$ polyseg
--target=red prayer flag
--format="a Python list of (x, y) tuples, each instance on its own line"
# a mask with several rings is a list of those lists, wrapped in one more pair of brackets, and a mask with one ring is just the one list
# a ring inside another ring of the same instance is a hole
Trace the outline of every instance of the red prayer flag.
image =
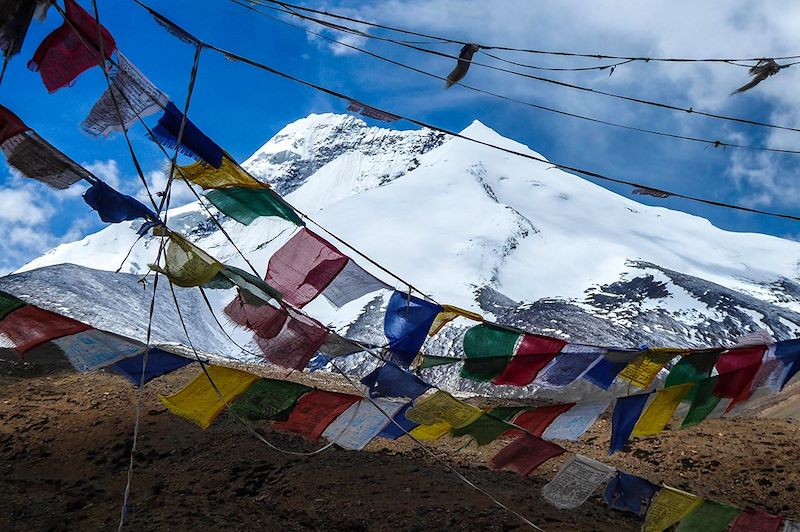
[(730, 398), (740, 401), (749, 395), (754, 379), (761, 365), (762, 359), (767, 347), (762, 345), (744, 348), (727, 350), (721, 354), (715, 366), (719, 375), (718, 382), (714, 389), (714, 396), (725, 398)]
[(87, 330), (92, 328), (90, 326), (67, 317), (31, 305), (27, 305), (12, 312), (0, 322), (0, 348), (13, 348), (21, 357), (26, 352), (35, 347), (52, 340)]
[(782, 517), (770, 514), (765, 512), (753, 510), (744, 510), (739, 513), (729, 532), (779, 532), (783, 519)]
[(505, 384), (517, 386), (525, 386), (531, 383), (542, 369), (546, 366), (567, 343), (562, 340), (545, 336), (530, 334), (525, 334), (514, 356), (504, 370), (502, 374), (492, 380), (492, 383), (498, 385)]
[(19, 117), (0, 104), (0, 144), (12, 137), (31, 129), (25, 125)]
[(279, 334), (288, 318), (288, 314), (285, 310), (265, 304), (259, 306), (251, 305), (244, 301), (240, 294), (238, 295), (225, 307), (224, 312), (230, 319), (234, 323), (252, 330), (258, 336), (264, 338), (273, 338)]
[[(514, 419), (513, 423), (518, 426), (537, 436), (541, 436), (550, 424), (559, 416), (573, 407), (576, 403), (567, 403), (569, 404), (550, 405), (536, 408), (523, 412)], [(510, 437), (518, 437), (527, 433), (517, 429), (512, 429), (505, 432), (503, 436)]]
[(326, 428), (340, 415), (354, 403), (361, 399), (357, 396), (321, 390), (313, 390), (299, 399), (285, 422), (273, 422), (272, 427), (277, 430), (295, 433), (313, 442), (317, 441)]
[(310, 360), (326, 340), (329, 334), (326, 328), (316, 321), (297, 312), (281, 310), (287, 317), (280, 331), (272, 338), (263, 337), (257, 334), (255, 340), (265, 358), (273, 363), (283, 367), (301, 370), (306, 367)]
[(511, 469), (523, 477), (527, 477), (542, 464), (551, 459), (564, 453), (564, 449), (557, 445), (546, 440), (525, 434), (523, 437), (517, 439), (503, 449), (491, 459), (490, 466), (494, 469)]
[(270, 259), (265, 281), (284, 295), (284, 300), (297, 307), (302, 307), (322, 292), (344, 268), (349, 259), (324, 239), (307, 229), (303, 228), (281, 247)]
[(109, 59), (115, 50), (116, 44), (111, 34), (73, 0), (65, 0), (66, 14), (66, 21), (42, 41), (28, 65), (31, 70), (40, 72), (43, 81), (47, 89), (51, 93), (72, 83), (81, 73), (98, 64), (100, 50), (98, 35), (102, 34), (102, 47), (105, 58)]

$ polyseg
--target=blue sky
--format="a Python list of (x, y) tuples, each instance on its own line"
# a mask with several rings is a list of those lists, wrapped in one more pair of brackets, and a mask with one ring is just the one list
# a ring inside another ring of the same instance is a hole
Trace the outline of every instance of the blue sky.
[[(458, 131), (476, 118), (506, 136), (523, 142), (553, 161), (693, 195), (798, 215), (800, 186), (796, 176), (798, 157), (718, 149), (634, 133), (557, 116), (455, 87), (445, 92), (440, 82), (339, 47), (224, 0), (148, 0), (150, 5), (210, 42), (384, 108)], [(380, 22), (478, 42), (597, 53), (692, 56), (751, 56), (800, 54), (800, 49), (790, 49), (800, 17), (800, 6), (787, 1), (746, 2), (734, 1), (636, 3), (607, 0), (588, 4), (578, 1), (380, 0), (369, 2), (306, 2), (310, 5)], [(205, 50), (189, 117), (240, 161), (247, 157), (286, 124), (313, 112), (344, 112), (347, 104)], [(45, 23), (33, 23), (21, 55), (13, 59), (0, 89), (0, 103), (11, 109), (48, 141), (128, 194), (141, 191), (122, 135), (94, 140), (80, 130), (80, 123), (106, 85), (99, 68), (84, 73), (73, 86), (48, 95), (38, 75), (25, 67), (41, 39), (60, 24), (60, 15), (52, 8)], [(649, 64), (620, 66), (610, 78), (607, 72), (541, 74), (599, 89), (797, 127), (800, 122), (800, 96), (795, 96), (800, 70), (787, 69), (747, 94), (729, 97), (730, 91), (747, 80), (746, 69), (723, 65)], [(466, 82), (528, 101), (630, 125), (747, 144), (800, 148), (800, 133), (778, 132), (663, 111), (551, 86), (474, 66)], [(13, 175), (2, 161), (0, 165), (0, 236), (5, 244), (0, 260), (0, 273), (8, 272), (61, 242), (73, 240), (104, 227), (80, 198), (81, 186), (63, 193)], [(194, 49), (168, 34), (131, 0), (97, 0), (103, 22), (116, 38), (119, 49), (182, 108)], [(767, 233), (790, 238), (800, 237), (800, 224), (680, 201), (635, 197), (640, 200), (704, 216), (723, 229)], [(453, 67), (449, 60), (325, 30), (329, 35), (443, 76)], [(154, 187), (163, 186), (163, 158), (138, 125), (131, 132), (135, 148)], [(587, 66), (596, 61), (507, 54), (510, 59), (546, 66)], [(436, 46), (447, 53), (457, 54), (458, 46)], [(610, 187), (627, 195), (627, 187)], [(90, 9), (90, 0), (78, 0)], [(185, 193), (175, 200), (189, 201)]]

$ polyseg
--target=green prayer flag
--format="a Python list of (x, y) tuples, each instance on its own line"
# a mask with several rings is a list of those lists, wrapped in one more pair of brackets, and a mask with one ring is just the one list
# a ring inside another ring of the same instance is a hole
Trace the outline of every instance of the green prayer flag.
[(291, 411), (300, 397), (313, 389), (313, 388), (294, 382), (264, 378), (257, 381), (231, 405), (231, 409), (237, 414), (251, 421), (260, 420), (286, 421)]
[(728, 530), (729, 525), (738, 514), (740, 510), (735, 507), (713, 501), (705, 500), (703, 504), (697, 507), (681, 520), (675, 532), (723, 532)]
[(443, 365), (453, 364), (459, 362), (460, 359), (452, 357), (435, 356), (429, 355), (424, 355), (421, 363), (419, 366), (420, 369), (423, 369)]
[(487, 414), (483, 414), (476, 420), (468, 425), (457, 429), (455, 428), (451, 429), (451, 436), (456, 437), (465, 435), (469, 435), (476, 441), (478, 445), (485, 445), (493, 441), (512, 428), (507, 422)]
[(720, 401), (720, 398), (713, 395), (713, 391), (716, 385), (718, 377), (714, 377), (705, 379), (698, 382), (694, 387), (695, 391), (695, 395), (688, 412), (682, 423), (681, 428), (685, 428), (696, 425), (704, 420), (714, 409)]
[[(719, 355), (719, 351), (714, 352), (696, 352), (682, 358), (671, 368), (670, 372), (666, 378), (664, 386), (666, 388), (692, 382), (696, 382), (705, 379), (709, 377)], [(682, 400), (684, 402), (690, 402), (694, 399), (696, 387), (694, 387), (686, 394)]]
[(0, 291), (0, 320), (4, 318), (13, 311), (18, 309), (26, 305), (26, 303), (12, 295), (2, 291)]
[(520, 337), (520, 333), (508, 330), (491, 324), (483, 323), (469, 329), (465, 335), (463, 345), (466, 359), (460, 376), (479, 381), (487, 381), (499, 375), (503, 372), (514, 353), (517, 342)]
[(279, 217), (300, 226), (305, 225), (294, 210), (284, 203), (276, 193), (269, 189), (236, 187), (208, 191), (205, 196), (219, 211), (247, 226), (260, 216), (270, 216)]

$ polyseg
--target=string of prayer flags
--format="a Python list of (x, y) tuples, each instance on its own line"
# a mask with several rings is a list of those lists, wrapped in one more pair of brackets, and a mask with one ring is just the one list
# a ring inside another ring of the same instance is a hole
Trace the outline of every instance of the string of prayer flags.
[(434, 336), (448, 323), (459, 317), (463, 317), (474, 321), (481, 322), (483, 321), (483, 317), (479, 314), (450, 305), (444, 304), (446, 305), (442, 305), (442, 310), (435, 318), (428, 333), (429, 336)]
[(28, 351), (40, 345), (61, 337), (78, 333), (90, 329), (88, 325), (72, 319), (40, 308), (32, 305), (26, 305), (9, 313), (0, 323), (0, 348), (13, 348), (21, 358)]
[(315, 320), (303, 314), (287, 308), (287, 318), (278, 334), (273, 337), (264, 337), (260, 335), (255, 335), (255, 341), (263, 356), (272, 363), (286, 368), (301, 370), (306, 366), (326, 340), (329, 334), (326, 328)]
[(352, 112), (356, 112), (364, 116), (390, 123), (401, 119), (399, 116), (383, 111), (354, 100), (349, 100), (349, 104), (347, 110)]
[(738, 508), (717, 502), (704, 499), (703, 503), (695, 508), (681, 520), (676, 529), (676, 532), (725, 532), (729, 530), (729, 525), (739, 512)]
[[(575, 406), (574, 402), (565, 404), (549, 405), (527, 410), (516, 417), (514, 424), (529, 433), (541, 437), (550, 424), (558, 417)], [(510, 429), (506, 435), (514, 437), (523, 434), (523, 431), (516, 429)]]
[(159, 272), (167, 276), (173, 284), (183, 287), (191, 287), (202, 286), (212, 281), (223, 268), (221, 263), (193, 244), (175, 232), (169, 232), (169, 242), (166, 249), (164, 267), (153, 264), (149, 265), (151, 270)]
[(555, 338), (525, 333), (513, 356), (500, 375), (492, 379), (492, 384), (503, 385), (525, 386), (531, 383), (537, 376), (568, 343)]
[(441, 421), (433, 424), (434, 425), (419, 425), (410, 431), (409, 430), (409, 435), (415, 439), (423, 442), (434, 441), (449, 433), (452, 428), (450, 424), (445, 421)]
[(305, 394), (311, 392), (313, 388), (289, 381), (263, 378), (254, 382), (231, 406), (232, 411), (242, 417), (251, 421), (264, 420), (287, 421), (290, 412), (301, 397)]
[(362, 384), (369, 388), (369, 396), (373, 398), (380, 397), (403, 397), (413, 400), (420, 396), (432, 387), (420, 379), (416, 376), (404, 370), (391, 362), (388, 362), (378, 367), (365, 377), (361, 379)]
[(521, 334), (517, 332), (489, 323), (482, 323), (467, 330), (463, 340), (463, 347), (466, 358), (460, 376), (479, 381), (488, 381), (502, 374), (512, 357)]
[(576, 508), (584, 503), (599, 486), (615, 471), (612, 467), (578, 454), (574, 456), (563, 465), (553, 480), (543, 487), (542, 496), (558, 509), (569, 509)]
[(509, 469), (524, 477), (528, 476), (543, 463), (564, 453), (564, 449), (557, 445), (537, 437), (524, 434), (497, 453), (490, 461), (490, 468), (495, 469)]
[(353, 450), (362, 450), (371, 440), (373, 440), (406, 403), (396, 402), (378, 398), (373, 401), (363, 399), (353, 404), (330, 424), (321, 435), (326, 439), (333, 442), (341, 448)]
[(322, 291), (322, 295), (336, 308), (340, 308), (350, 302), (360, 298), (365, 295), (380, 290), (392, 290), (392, 287), (377, 278), (362, 268), (354, 261), (350, 259), (339, 273), (327, 287)]
[(610, 508), (619, 510), (628, 511), (641, 516), (646, 512), (655, 494), (659, 491), (660, 487), (643, 478), (620, 471), (619, 470), (607, 485), (604, 495), (605, 501)]
[(718, 379), (718, 375), (695, 383), (694, 391), (694, 395), (688, 411), (681, 425), (681, 428), (687, 428), (695, 425), (701, 422), (705, 419), (712, 413), (719, 403), (721, 399), (714, 394)]
[(445, 422), (454, 428), (461, 428), (471, 423), (483, 414), (481, 410), (462, 401), (457, 400), (453, 396), (446, 392), (439, 390), (433, 394), (417, 400), (412, 408), (407, 411), (406, 418), (422, 425), (433, 425), (440, 422)]
[(83, 194), (84, 201), (97, 212), (103, 222), (116, 223), (143, 218), (146, 222), (137, 230), (138, 235), (143, 235), (156, 225), (161, 223), (158, 217), (155, 213), (133, 197), (121, 193), (97, 179)]
[(259, 217), (278, 217), (299, 226), (305, 226), (305, 224), (295, 211), (290, 207), (272, 190), (265, 186), (258, 188), (237, 187), (216, 189), (206, 192), (205, 196), (219, 211), (240, 223), (244, 225), (249, 225)]
[(50, 4), (50, 0), (5, 0), (0, 6), (0, 51), (6, 58), (6, 62), (11, 57), (19, 53), (32, 20), (36, 15), (41, 21), (45, 17)]
[(64, 0), (66, 15), (66, 19), (62, 25), (51, 33), (42, 41), (28, 65), (31, 70), (39, 72), (46, 88), (51, 93), (70, 84), (82, 73), (97, 64), (102, 52), (104, 59), (110, 59), (116, 48), (116, 44), (113, 36), (74, 0)]
[[(177, 149), (183, 154), (193, 158), (201, 160), (215, 168), (219, 168), (222, 163), (224, 151), (208, 137), (190, 120), (184, 117), (183, 113), (170, 100), (164, 108), (164, 112), (153, 129), (151, 139), (167, 148)], [(178, 138), (181, 134), (180, 145), (178, 145)]]
[(782, 362), (784, 370), (780, 374), (777, 386), (778, 390), (782, 390), (792, 377), (800, 371), (800, 341), (796, 340), (778, 342), (775, 346), (775, 357)]
[(269, 188), (269, 185), (256, 179), (235, 162), (226, 152), (222, 159), (221, 165), (217, 168), (203, 162), (196, 162), (189, 165), (177, 167), (175, 174), (176, 178), (183, 179), (201, 187), (205, 190), (212, 189), (239, 188)]
[(25, 306), (25, 302), (6, 292), (0, 291), (0, 320), (4, 319), (7, 315), (16, 310)]
[(297, 434), (312, 442), (316, 442), (329, 425), (354, 403), (360, 400), (358, 396), (320, 390), (313, 390), (301, 396), (285, 422), (276, 422), (272, 424), (273, 429)]
[(11, 137), (0, 145), (0, 149), (7, 158), (8, 165), (14, 168), (26, 177), (40, 181), (55, 189), (65, 189), (82, 179), (93, 183), (96, 179), (92, 174), (55, 148), (33, 131), (29, 131)]
[(685, 350), (665, 349), (651, 349), (624, 368), (619, 375), (619, 377), (636, 386), (642, 389), (648, 388), (652, 383), (655, 378), (668, 362), (678, 355), (686, 352)]
[(546, 388), (563, 388), (580, 378), (602, 359), (604, 350), (600, 348), (575, 344), (567, 344), (562, 350), (541, 372), (536, 378), (534, 382), (539, 385)]
[[(681, 384), (700, 381), (711, 376), (712, 371), (720, 354), (720, 350), (710, 350), (693, 352), (688, 356), (683, 356), (676, 364), (671, 367), (670, 371), (665, 380), (664, 387), (667, 388)], [(694, 396), (694, 391), (690, 390), (684, 398), (683, 401), (691, 401)]]
[(662, 432), (672, 417), (684, 397), (694, 385), (694, 383), (687, 383), (662, 389), (656, 392), (654, 399), (641, 416), (634, 427), (632, 434), (633, 437), (644, 437), (653, 435)]
[(195, 361), (194, 360), (171, 353), (158, 348), (153, 347), (148, 350), (147, 355), (146, 367), (144, 364), (144, 352), (140, 354), (120, 360), (110, 367), (128, 380), (137, 387), (165, 374), (175, 371)]
[(344, 268), (349, 259), (321, 237), (305, 228), (303, 228), (284, 244), (269, 260), (265, 281), (280, 291), (287, 302), (296, 307), (302, 307), (322, 292)]
[(406, 403), (398, 413), (393, 416), (392, 421), (387, 424), (378, 435), (379, 437), (391, 440), (395, 440), (405, 435), (421, 425), (405, 418), (405, 414), (411, 407), (413, 403)]
[(617, 398), (612, 417), (612, 432), (609, 453), (610, 455), (620, 450), (626, 445), (635, 426), (652, 392)]
[(52, 340), (63, 352), (74, 368), (81, 373), (85, 373), (105, 367), (123, 359), (142, 353), (146, 348), (142, 343), (111, 333), (94, 329), (89, 329), (79, 333)]
[(19, 117), (4, 106), (0, 105), (0, 145), (1, 145), (14, 136), (24, 133), (31, 129), (26, 125), (25, 125)]
[(386, 309), (384, 321), (384, 333), (388, 340), (389, 352), (393, 361), (402, 367), (408, 367), (415, 358), (426, 339), (433, 321), (442, 308), (438, 305), (405, 293), (395, 291), (392, 295)]
[(583, 378), (595, 385), (605, 390), (609, 389), (619, 374), (628, 364), (624, 362), (615, 362), (604, 356), (590, 370), (584, 374)]
[(744, 510), (739, 513), (730, 529), (731, 532), (780, 532), (783, 519), (784, 518), (761, 511), (753, 510)]
[(165, 108), (169, 100), (167, 96), (163, 93), (132, 64), (122, 53), (118, 51), (117, 58), (118, 68), (112, 73), (110, 78), (111, 84), (94, 105), (82, 123), (83, 129), (92, 136), (107, 136), (114, 131), (126, 131), (139, 119), (157, 113)]
[(581, 403), (575, 405), (555, 418), (542, 434), (542, 438), (549, 440), (563, 440), (574, 441), (578, 440), (608, 407), (611, 400), (604, 401)]
[(702, 504), (703, 500), (695, 495), (664, 485), (656, 495), (647, 513), (643, 529), (646, 532), (660, 532), (672, 526), (680, 521), (690, 512), (697, 507)]
[(212, 365), (208, 365), (205, 372), (200, 373), (194, 380), (178, 392), (170, 396), (159, 396), (160, 401), (172, 412), (198, 425), (204, 430), (208, 428), (225, 407), (247, 390), (259, 377), (250, 373), (227, 367)]

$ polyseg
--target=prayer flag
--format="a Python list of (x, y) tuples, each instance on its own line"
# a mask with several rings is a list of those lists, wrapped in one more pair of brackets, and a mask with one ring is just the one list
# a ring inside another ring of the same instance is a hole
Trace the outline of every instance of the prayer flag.
[(259, 335), (255, 335), (255, 341), (264, 357), (272, 363), (283, 367), (301, 370), (306, 366), (326, 340), (328, 336), (328, 332), (323, 325), (309, 317), (288, 308), (287, 318), (278, 334), (271, 338), (266, 338)]
[(177, 167), (175, 174), (176, 178), (183, 179), (199, 186), (205, 190), (212, 189), (241, 188), (268, 189), (269, 185), (258, 180), (238, 165), (227, 153), (223, 155), (221, 166), (217, 168), (203, 162), (196, 162), (189, 165)]
[(543, 463), (564, 453), (564, 449), (555, 444), (536, 437), (525, 434), (504, 448), (491, 459), (490, 464), (491, 469), (511, 469), (523, 477), (527, 477)]
[(30, 25), (34, 16), (38, 16), (43, 21), (51, 0), (4, 0), (0, 6), (0, 53), (6, 56), (6, 62), (13, 56), (19, 53)]
[(446, 422), (454, 428), (460, 428), (471, 423), (483, 414), (481, 410), (464, 402), (458, 400), (446, 392), (439, 390), (433, 394), (417, 400), (414, 405), (406, 414), (407, 418), (422, 425), (432, 425), (442, 421)]
[(782, 532), (800, 532), (800, 521), (789, 519), (784, 519)]
[[(177, 148), (183, 154), (193, 158), (199, 159), (216, 168), (221, 166), (224, 153), (222, 149), (208, 137), (188, 118), (184, 119), (183, 113), (170, 100), (164, 108), (164, 113), (159, 119), (157, 124), (152, 130), (152, 140), (165, 147), (173, 149)], [(179, 146), (178, 139), (183, 124), (183, 129)]]
[(290, 239), (270, 258), (266, 275), (266, 282), (280, 291), (287, 302), (297, 307), (302, 307), (320, 294), (343, 269), (349, 259), (336, 248), (319, 236), (304, 227)]
[[(550, 424), (558, 417), (575, 406), (574, 402), (565, 404), (549, 405), (527, 410), (516, 417), (514, 424), (532, 434), (541, 437)], [(518, 437), (526, 432), (512, 428), (506, 435), (512, 437)]]
[(10, 313), (0, 322), (0, 348), (10, 348), (15, 350), (20, 357), (30, 350), (42, 344), (61, 337), (81, 332), (90, 329), (90, 326), (67, 317), (30, 305), (26, 305)]
[(207, 429), (225, 407), (247, 390), (260, 377), (246, 372), (222, 366), (208, 365), (206, 371), (202, 372), (190, 383), (178, 392), (170, 396), (159, 396), (160, 401), (173, 413), (195, 423), (203, 429)]
[(487, 381), (502, 374), (514, 353), (517, 343), (522, 335), (518, 332), (512, 331), (493, 324), (483, 323), (469, 329), (464, 336), (463, 347), (466, 358), (460, 376), (479, 381)]
[(716, 407), (721, 399), (714, 394), (714, 390), (717, 384), (718, 376), (698, 381), (695, 385), (694, 397), (689, 409), (681, 425), (681, 429), (696, 425), (704, 420)]
[(654, 399), (644, 412), (634, 427), (632, 437), (644, 437), (653, 435), (663, 431), (669, 421), (683, 398), (695, 384), (691, 382), (659, 390), (656, 394)]
[[(710, 377), (712, 371), (720, 354), (720, 350), (711, 350), (709, 351), (696, 351), (682, 357), (671, 369), (665, 380), (664, 387), (667, 388), (685, 383), (696, 382)], [(690, 390), (682, 400), (690, 402), (694, 396), (694, 391)]]
[(4, 106), (0, 105), (0, 144), (5, 143), (8, 139), (26, 132), (30, 130), (30, 128), (24, 124), (20, 118)]
[(561, 351), (539, 374), (533, 382), (546, 388), (563, 388), (580, 378), (602, 359), (604, 350), (600, 348), (575, 344), (567, 344)]
[(604, 496), (606, 502), (610, 508), (620, 510), (628, 511), (639, 515), (643, 515), (649, 506), (653, 497), (658, 491), (660, 487), (643, 478), (620, 471), (617, 471), (616, 475), (607, 485)]
[(421, 441), (434, 441), (440, 438), (449, 432), (452, 428), (449, 423), (443, 421), (429, 425), (419, 425), (409, 431), (409, 435), (415, 439)]
[(608, 407), (610, 403), (610, 399), (605, 401), (582, 403), (577, 404), (568, 410), (560, 414), (547, 428), (542, 435), (543, 439), (554, 440), (560, 439), (572, 441), (578, 440)]
[(333, 421), (353, 404), (360, 400), (358, 396), (320, 390), (313, 390), (300, 398), (289, 414), (286, 422), (274, 422), (272, 427), (277, 430), (298, 434), (310, 441), (316, 442), (325, 430)]
[(102, 135), (107, 136), (113, 131), (124, 131), (130, 128), (137, 120), (163, 110), (169, 101), (168, 97), (164, 94), (131, 63), (122, 53), (118, 52), (118, 68), (110, 77), (111, 84), (94, 105), (82, 124), (83, 129), (88, 133), (95, 136)]
[(701, 498), (677, 489), (664, 485), (655, 497), (648, 511), (643, 528), (644, 532), (660, 532), (667, 529), (681, 520), (691, 511), (704, 502)]
[(222, 213), (245, 225), (249, 225), (259, 217), (278, 217), (300, 226), (305, 225), (296, 212), (284, 202), (280, 198), (275, 192), (268, 188), (256, 188), (232, 187), (211, 190), (205, 193), (205, 197)]
[(614, 362), (605, 356), (595, 364), (583, 377), (593, 384), (607, 391), (614, 382), (617, 376), (627, 365), (627, 362)]
[(249, 304), (241, 295), (237, 295), (224, 309), (224, 312), (233, 323), (240, 326), (245, 327), (252, 331), (257, 335), (263, 338), (273, 338), (279, 334), (288, 318), (288, 314), (284, 309), (274, 307), (270, 304), (254, 305)]
[(25, 302), (6, 292), (0, 291), (0, 320), (4, 319), (7, 315), (16, 310), (25, 306)]
[(780, 378), (777, 384), (781, 391), (785, 386), (800, 369), (800, 340), (790, 340), (775, 343), (775, 355), (783, 364), (785, 371), (781, 373)]
[(555, 338), (525, 333), (510, 361), (501, 374), (493, 379), (492, 383), (498, 385), (506, 384), (517, 386), (525, 386), (531, 383), (542, 369), (546, 367), (561, 350), (568, 344), (564, 341)]
[(374, 398), (377, 397), (405, 397), (412, 400), (417, 398), (432, 387), (414, 375), (404, 370), (391, 362), (388, 362), (378, 367), (360, 381), (369, 388), (369, 396)]
[(165, 257), (165, 264), (163, 268), (151, 263), (150, 268), (167, 276), (173, 284), (183, 287), (189, 287), (202, 286), (212, 281), (223, 268), (222, 264), (202, 250), (175, 232), (170, 232)]
[(64, 189), (81, 180), (92, 182), (96, 180), (94, 176), (31, 130), (14, 136), (3, 142), (0, 148), (6, 156), (8, 165), (14, 168), (26, 177), (40, 181), (55, 189)]
[(713, 393), (718, 397), (734, 399), (734, 403), (738, 402), (749, 397), (755, 376), (761, 365), (763, 357), (766, 351), (766, 346), (752, 346), (754, 347), (736, 348), (725, 351), (720, 356), (716, 364), (719, 379)]
[(91, 187), (87, 189), (83, 196), (84, 201), (97, 212), (103, 222), (116, 223), (142, 218), (146, 221), (137, 232), (141, 235), (145, 233), (154, 226), (160, 223), (158, 216), (143, 204), (129, 195), (125, 195), (117, 191), (103, 182), (98, 180), (93, 183)]
[(377, 436), (391, 440), (396, 440), (420, 425), (412, 421), (408, 420), (405, 416), (406, 411), (412, 406), (412, 403), (407, 403), (402, 408), (393, 418), (393, 421), (387, 424)]
[(617, 398), (612, 417), (612, 431), (609, 455), (613, 454), (621, 449), (626, 445), (635, 426), (652, 392)]
[(344, 449), (361, 450), (373, 439), (374, 439), (405, 404), (401, 402), (395, 402), (378, 398), (374, 402), (364, 399), (353, 404), (330, 424), (321, 435)]
[(504, 434), (509, 428), (509, 423), (500, 416), (498, 416), (492, 412), (483, 414), (470, 424), (458, 429), (452, 429), (450, 434), (454, 437), (458, 437), (468, 435), (480, 446), (490, 443)]
[(142, 383), (150, 382), (153, 379), (163, 375), (177, 370), (195, 361), (157, 348), (149, 348), (147, 356), (147, 362), (144, 374), (144, 378), (142, 382), (142, 374), (144, 354), (140, 354), (120, 360), (111, 366), (112, 369), (119, 373), (137, 387)]
[(672, 349), (651, 349), (646, 353), (623, 369), (619, 376), (634, 385), (642, 389), (649, 387), (662, 368), (671, 360), (685, 351)]
[(142, 343), (114, 334), (94, 329), (89, 329), (79, 333), (52, 340), (64, 353), (67, 359), (78, 372), (84, 373), (104, 367), (126, 358), (142, 353), (146, 348)]
[(675, 532), (727, 532), (730, 524), (739, 512), (738, 508), (713, 501), (704, 500), (702, 504), (694, 509), (680, 521)]
[(461, 361), (461, 359), (453, 357), (446, 357), (431, 355), (424, 355), (420, 364), (419, 369), (424, 369), (444, 365), (454, 364)]
[(471, 320), (480, 322), (483, 321), (483, 317), (479, 314), (457, 307), (444, 304), (446, 305), (442, 305), (442, 310), (435, 318), (428, 333), (429, 336), (435, 336), (446, 324), (459, 317), (463, 317)]
[(578, 454), (573, 457), (563, 465), (553, 480), (543, 487), (542, 492), (545, 499), (559, 509), (569, 509), (576, 508), (584, 503), (595, 490), (599, 486), (614, 472), (614, 468), (594, 460)]
[(349, 355), (359, 352), (364, 351), (364, 347), (335, 333), (329, 333), (324, 343), (319, 347), (318, 351), (328, 358), (332, 358)]
[(331, 304), (337, 308), (341, 308), (348, 303), (357, 299), (367, 294), (380, 290), (392, 290), (392, 287), (381, 281), (362, 268), (354, 261), (350, 259), (339, 273), (333, 280), (324, 290), (322, 294)]
[(408, 367), (415, 358), (426, 339), (428, 332), (435, 317), (443, 309), (438, 305), (405, 293), (395, 291), (390, 298), (384, 318), (384, 333), (389, 342), (389, 350), (393, 361), (402, 367)]
[(305, 394), (313, 390), (313, 388), (294, 382), (274, 379), (262, 378), (254, 382), (231, 406), (231, 410), (240, 416), (251, 421), (264, 420), (286, 421), (290, 412), (300, 398)]
[(784, 518), (761, 511), (753, 510), (744, 510), (739, 513), (729, 532), (780, 532), (783, 519)]
[(228, 265), (223, 265), (223, 268), (217, 276), (222, 277), (240, 289), (240, 293), (242, 294), (255, 304), (262, 304), (274, 299), (278, 301), (282, 300), (282, 294), (269, 285), (259, 277), (251, 273), (236, 267)]
[(347, 110), (354, 112), (358, 112), (363, 116), (386, 122), (393, 122), (399, 120), (399, 116), (375, 108), (354, 100), (348, 100), (349, 104)]

